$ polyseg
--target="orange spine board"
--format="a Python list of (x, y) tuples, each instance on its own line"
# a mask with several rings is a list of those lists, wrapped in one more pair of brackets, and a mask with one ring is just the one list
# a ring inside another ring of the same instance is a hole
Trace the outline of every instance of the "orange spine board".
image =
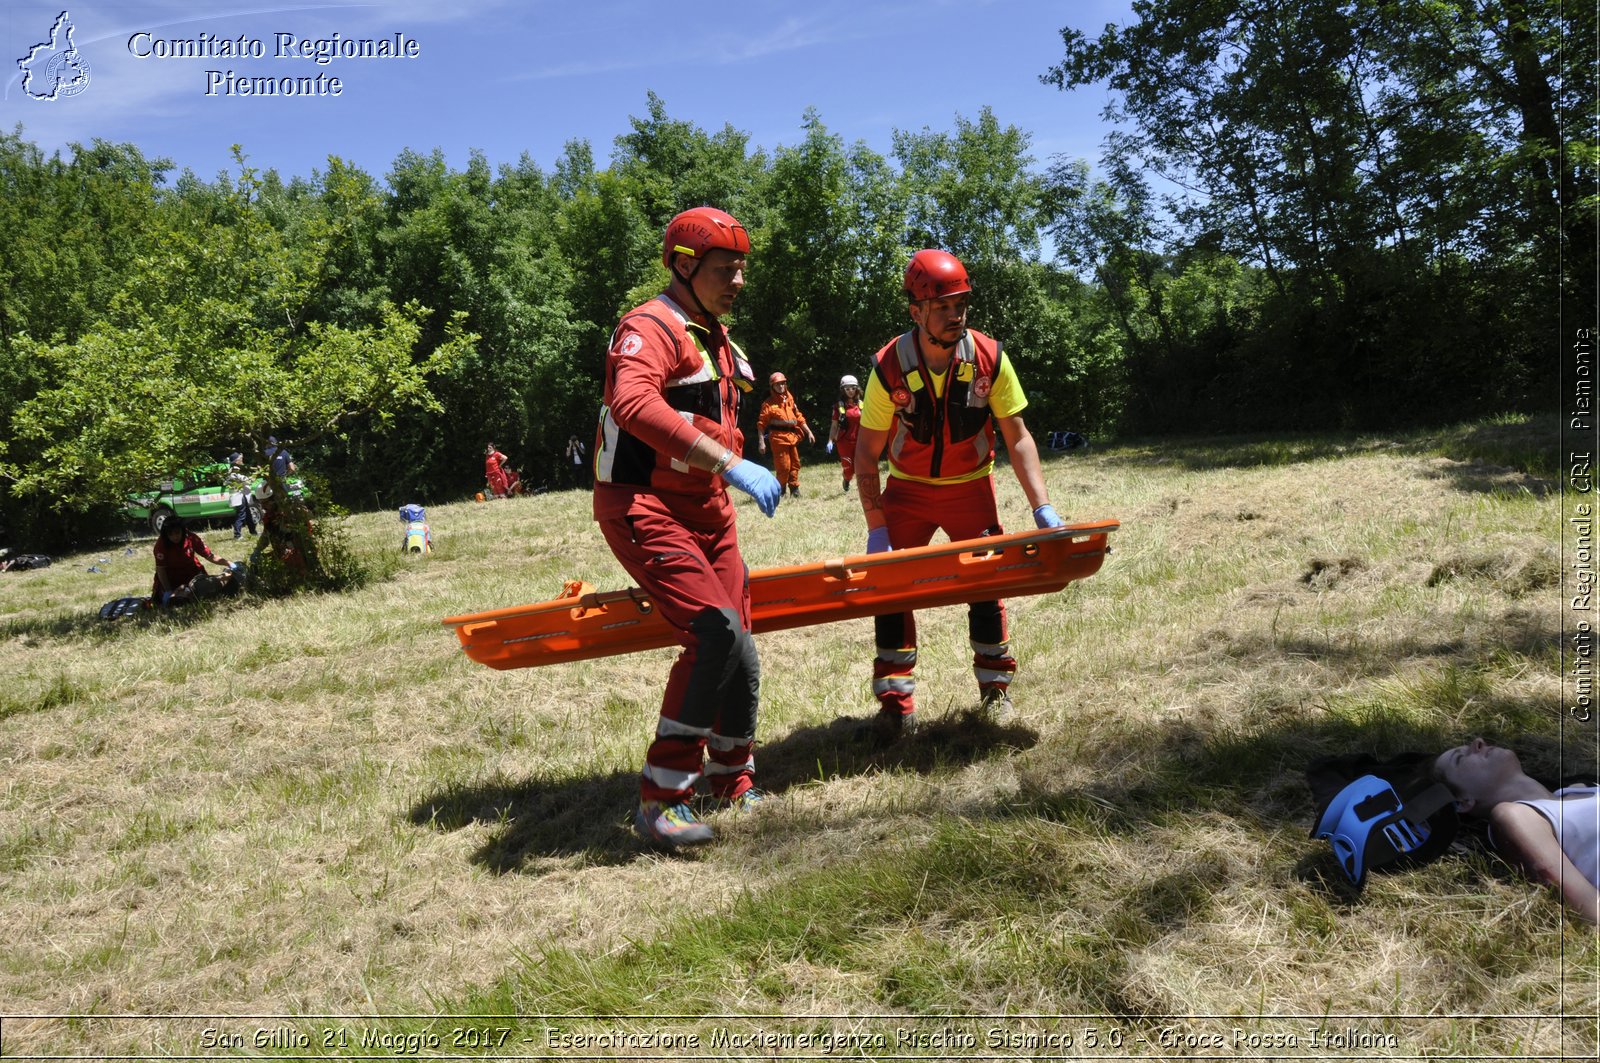
[[(757, 570), (750, 574), (752, 630), (759, 633), (902, 611), (1055, 591), (1097, 572), (1109, 550), (1106, 537), (1120, 526), (1112, 520), (1030, 532), (1014, 533), (884, 553)], [(680, 644), (680, 634), (661, 617), (648, 596), (637, 588), (596, 594), (582, 585), (579, 593), (546, 602), (447, 618), (469, 658), (497, 669), (541, 666)]]

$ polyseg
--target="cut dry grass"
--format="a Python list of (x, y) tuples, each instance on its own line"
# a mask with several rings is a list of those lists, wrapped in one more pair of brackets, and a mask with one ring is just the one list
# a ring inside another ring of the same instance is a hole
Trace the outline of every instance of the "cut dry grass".
[[(649, 855), (627, 830), (638, 770), (671, 650), (501, 674), (467, 662), (439, 617), (554, 597), (569, 577), (607, 588), (625, 583), (590, 522), (586, 493), (429, 507), (436, 553), (404, 561), (394, 578), (346, 595), (226, 603), (185, 616), (105, 624), (93, 618), (101, 601), (148, 586), (148, 542), (1, 578), (0, 853), (0, 1013), (77, 1017), (4, 1020), (4, 1053), (204, 1054), (215, 1049), (373, 1054), (373, 1047), (550, 1052), (545, 1025), (593, 1038), (618, 1029), (701, 1038), (757, 1032), (888, 1038), (886, 1054), (960, 1058), (966, 1033), (993, 1051), (1035, 1055), (1092, 1026), (1127, 1054), (1330, 1054), (1344, 1036), (1351, 1054), (1593, 1056), (1598, 952), (1593, 932), (1567, 924), (1557, 901), (1478, 852), (1373, 881), (1352, 897), (1309, 829), (1303, 766), (1322, 753), (1442, 748), (1474, 733), (1517, 746), (1531, 770), (1554, 778), (1594, 768), (1594, 736), (1563, 723), (1560, 700), (1559, 497), (1529, 442), (1544, 429), (1509, 421), (1392, 440), (1162, 441), (1047, 462), (1046, 480), (1063, 515), (1122, 520), (1104, 570), (1058, 594), (1010, 601), (1021, 724), (997, 730), (961, 718), (975, 699), (960, 609), (922, 614), (919, 703), (935, 725), (904, 748), (872, 752), (851, 740), (851, 720), (870, 712), (870, 621), (763, 635), (762, 785), (778, 795), (756, 816), (717, 819), (722, 842), (690, 860)], [(860, 552), (860, 507), (813, 465), (805, 496), (768, 521), (741, 503), (741, 534), (753, 568)], [(255, 1040), (273, 1022), (172, 1019), (195, 1013), (316, 1015), (397, 1013), (570, 1016), (550, 1023), (300, 1019), (285, 1040)], [(393, 514), (363, 514), (349, 522), (357, 548), (397, 552), (402, 531)], [(999, 473), (1002, 514), (1019, 527), (1027, 511), (1013, 478)], [(497, 1046), (449, 1041), (463, 1027), (516, 1030)], [(634, 1042), (616, 1040), (587, 1054), (646, 1055)]]

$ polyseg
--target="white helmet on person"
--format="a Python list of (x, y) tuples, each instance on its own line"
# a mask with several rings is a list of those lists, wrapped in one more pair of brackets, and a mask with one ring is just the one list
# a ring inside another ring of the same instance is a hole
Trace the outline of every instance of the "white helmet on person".
[(839, 385), (841, 388), (848, 387), (859, 387), (859, 382), (854, 375), (847, 374), (841, 377)]

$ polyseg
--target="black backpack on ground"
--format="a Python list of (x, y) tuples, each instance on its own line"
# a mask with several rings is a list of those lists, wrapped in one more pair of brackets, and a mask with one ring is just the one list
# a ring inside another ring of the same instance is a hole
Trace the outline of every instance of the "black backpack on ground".
[(38, 554), (7, 554), (0, 558), (0, 571), (21, 571), (49, 567), (52, 563), (52, 558), (46, 555)]

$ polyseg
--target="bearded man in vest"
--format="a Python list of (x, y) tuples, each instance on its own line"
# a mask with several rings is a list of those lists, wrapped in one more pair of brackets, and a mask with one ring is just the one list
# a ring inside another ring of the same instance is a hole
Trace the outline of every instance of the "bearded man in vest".
[[(905, 272), (905, 291), (914, 328), (886, 344), (874, 357), (864, 399), (855, 456), (858, 489), (868, 528), (868, 553), (928, 545), (938, 530), (954, 541), (1002, 533), (993, 481), (996, 426), (1005, 442), (1011, 465), (1040, 529), (1064, 524), (1048, 500), (1035, 443), (1020, 414), (1028, 403), (1013, 366), (997, 341), (965, 325), (972, 289), (966, 269), (953, 254), (929, 248), (914, 254)], [(918, 649), (913, 612), (876, 617), (873, 691), (880, 709), (869, 733), (879, 741), (892, 741), (916, 730), (914, 671)], [(1010, 650), (1004, 603), (988, 600), (968, 605), (968, 629), (979, 693), (978, 715), (994, 723), (1004, 722), (1015, 715), (1008, 688), (1017, 666)], [(878, 458), (888, 448), (889, 482), (880, 490)]]
[(772, 516), (783, 493), (774, 476), (756, 462), (742, 460), (743, 435), (738, 427), (739, 404), (755, 383), (749, 363), (720, 323), (742, 288), (750, 238), (737, 220), (723, 211), (703, 206), (676, 215), (665, 230), (662, 260), (672, 276), (665, 293), (625, 314), (613, 334), (606, 360), (603, 404), (595, 447), (594, 515), (613, 554), (678, 633), (683, 649), (669, 673), (654, 739), (646, 751), (635, 829), (650, 844), (669, 850), (711, 841), (712, 829), (697, 818), (688, 803), (700, 783), (726, 806), (746, 810), (762, 797), (753, 787), (753, 755), (759, 688), (759, 661), (751, 634), (748, 571), (739, 550), (734, 512), (725, 483), (751, 495), (764, 515)]

